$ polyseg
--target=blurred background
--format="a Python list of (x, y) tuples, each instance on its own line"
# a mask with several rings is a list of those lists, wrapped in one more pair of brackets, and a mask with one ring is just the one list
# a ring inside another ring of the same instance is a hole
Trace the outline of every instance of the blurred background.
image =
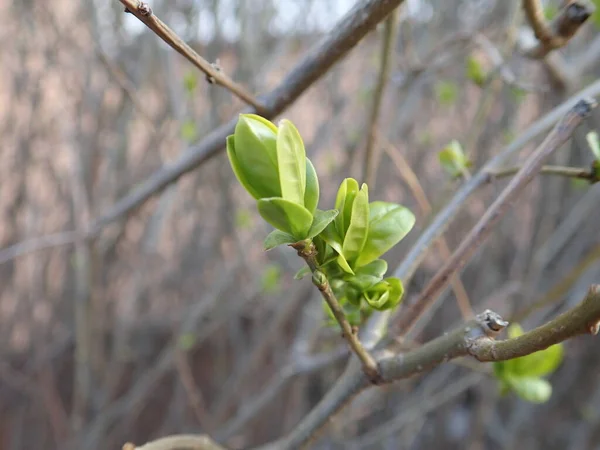
[[(285, 435), (322, 398), (346, 366), (346, 347), (336, 329), (325, 327), (321, 300), (309, 280), (292, 279), (303, 262), (287, 247), (263, 253), (262, 241), (270, 230), (259, 217), (251, 200), (236, 182), (223, 151), (107, 229), (95, 241), (78, 241), (75, 236), (160, 167), (176, 159), (211, 130), (234, 117), (244, 105), (227, 91), (214, 85), (113, 0), (0, 0), (0, 449), (118, 449), (128, 440), (138, 444), (172, 433), (206, 433), (229, 448), (251, 448)], [(518, 44), (528, 33), (519, 0), (406, 0), (399, 11), (375, 145), (380, 151), (371, 198), (403, 203), (417, 214), (416, 228), (386, 258), (394, 269), (431, 219), (464, 181), (450, 177), (438, 162), (438, 153), (453, 139), (459, 140), (475, 171), (545, 113), (597, 78), (600, 71), (600, 37), (596, 15), (567, 46), (540, 62), (519, 56)], [(466, 361), (442, 365), (429, 374), (363, 393), (331, 421), (312, 449), (600, 449), (600, 358), (596, 339), (579, 338), (566, 342), (566, 360), (551, 379), (554, 391), (548, 404), (532, 405), (510, 395), (501, 397), (490, 366)], [(600, 186), (568, 178), (539, 176), (460, 276), (465, 291), (455, 284), (420, 328), (419, 342), (436, 337), (461, 320), (461, 311), (491, 308), (530, 329), (579, 302), (590, 284), (600, 279)], [(354, 0), (156, 0), (150, 3), (154, 11), (197, 51), (255, 94), (274, 89), (299, 59), (353, 7)], [(347, 176), (362, 177), (373, 100), (381, 66), (382, 24), (284, 113), (299, 128), (322, 183), (321, 208), (332, 208), (339, 183)], [(508, 181), (506, 177), (491, 182), (472, 197), (443, 238), (453, 250)], [(598, 111), (552, 159), (555, 164), (589, 168), (593, 158), (584, 136), (600, 121)], [(444, 262), (445, 252), (434, 245), (407, 288), (408, 302)], [(513, 166), (540, 141), (533, 141), (512, 162)], [(560, 2), (545, 2), (550, 17)]]

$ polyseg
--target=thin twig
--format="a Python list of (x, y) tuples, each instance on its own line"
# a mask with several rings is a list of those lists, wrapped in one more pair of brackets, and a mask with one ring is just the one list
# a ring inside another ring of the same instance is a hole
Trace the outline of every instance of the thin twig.
[(371, 355), (364, 347), (360, 341), (357, 333), (353, 328), (348, 321), (341, 305), (334, 294), (328, 281), (324, 273), (320, 271), (316, 259), (317, 252), (313, 243), (309, 241), (301, 241), (290, 245), (290, 246), (298, 251), (298, 255), (304, 259), (313, 274), (313, 283), (318, 288), (333, 314), (341, 329), (344, 337), (353, 351), (361, 362), (365, 373), (373, 383), (378, 383), (380, 378), (377, 364), (375, 360)]
[(228, 77), (225, 73), (215, 66), (204, 59), (187, 44), (172, 30), (154, 14), (148, 4), (139, 0), (119, 0), (125, 7), (126, 11), (133, 14), (159, 37), (199, 69), (206, 74), (207, 78), (211, 83), (215, 83), (224, 87), (246, 103), (255, 108), (259, 113), (263, 113), (263, 107), (261, 103), (241, 86)]
[(534, 48), (529, 50), (525, 53), (527, 57), (538, 59), (544, 58), (552, 51), (565, 46), (594, 12), (594, 7), (586, 0), (575, 0), (566, 2), (565, 6), (560, 10), (554, 20), (550, 23), (546, 22), (542, 5), (540, 0), (523, 0), (523, 5), (527, 19), (535, 35), (539, 42)]
[(380, 68), (377, 83), (373, 94), (373, 98), (369, 121), (367, 141), (365, 152), (365, 159), (363, 167), (363, 179), (371, 189), (374, 189), (376, 180), (376, 173), (380, 158), (380, 152), (379, 148), (376, 144), (376, 135), (383, 96), (390, 77), (391, 68), (393, 63), (393, 57), (398, 27), (398, 8), (388, 16), (384, 23), (384, 32), (383, 39), (381, 43)]
[[(592, 184), (600, 181), (600, 180), (596, 174), (590, 170), (582, 168), (559, 166), (543, 166), (539, 172), (540, 174), (547, 175), (554, 175), (572, 178), (587, 180)], [(506, 168), (489, 171), (490, 181), (494, 179), (511, 176), (517, 173), (522, 167), (509, 167), (511, 168)]]
[(405, 310), (395, 325), (395, 330), (401, 335), (406, 335), (416, 324), (419, 319), (435, 301), (446, 286), (451, 275), (464, 267), (474, 253), (488, 237), (497, 222), (540, 170), (546, 158), (566, 142), (578, 126), (590, 113), (595, 104), (593, 100), (582, 99), (570, 110), (541, 144), (529, 157), (519, 171), (465, 238), (450, 258), (421, 292), (415, 303)]

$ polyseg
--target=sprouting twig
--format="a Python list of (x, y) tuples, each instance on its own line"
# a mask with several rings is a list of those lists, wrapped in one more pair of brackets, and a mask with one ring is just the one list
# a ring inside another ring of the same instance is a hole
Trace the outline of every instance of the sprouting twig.
[(126, 11), (133, 14), (159, 37), (199, 69), (206, 74), (207, 78), (213, 82), (222, 86), (227, 89), (239, 98), (256, 109), (260, 113), (264, 110), (261, 103), (241, 86), (228, 77), (225, 73), (204, 59), (187, 44), (172, 30), (154, 14), (148, 4), (139, 0), (119, 0), (125, 7)]
[(526, 17), (536, 37), (539, 41), (538, 45), (526, 52), (526, 56), (537, 59), (543, 58), (552, 51), (565, 46), (592, 14), (595, 8), (586, 0), (574, 0), (566, 2), (565, 6), (561, 9), (551, 23), (546, 22), (544, 15), (543, 7), (540, 0), (523, 0), (523, 5)]
[(494, 226), (520, 194), (527, 185), (538, 173), (547, 157), (568, 140), (577, 127), (590, 113), (595, 104), (594, 100), (581, 99), (575, 104), (534, 152), (529, 157), (516, 175), (464, 239), (452, 256), (444, 265), (422, 291), (414, 304), (406, 308), (395, 325), (396, 332), (404, 335), (410, 331), (425, 312), (435, 301), (446, 286), (451, 275), (464, 267), (472, 255), (490, 234)]
[[(576, 336), (587, 334), (596, 335), (600, 326), (600, 285), (592, 285), (582, 302), (570, 310), (547, 323), (518, 337), (500, 341), (494, 340), (508, 324), (498, 314), (488, 310), (449, 332), (409, 352), (391, 355), (389, 351), (382, 351), (377, 357), (382, 383), (392, 383), (424, 372), (456, 358), (470, 356), (481, 362), (502, 361), (528, 355)], [(322, 405), (322, 409), (315, 409), (298, 424), (287, 437), (276, 442), (260, 448), (259, 450), (287, 450), (304, 448), (322, 426), (352, 397), (372, 385), (365, 374), (355, 371), (346, 373), (330, 393), (335, 400)], [(343, 398), (339, 397), (341, 390), (347, 395)]]
[[(301, 61), (290, 71), (276, 88), (261, 98), (264, 109), (262, 115), (269, 120), (278, 115), (299, 98), (301, 94), (311, 86), (329, 70), (335, 63), (339, 61), (367, 35), (376, 25), (387, 17), (404, 0), (370, 0), (363, 2), (358, 2), (355, 7), (334, 26), (331, 31), (315, 48), (311, 49)], [(233, 133), (238, 117), (217, 128), (205, 137), (198, 145), (191, 148), (175, 162), (159, 169), (135, 189), (117, 202), (101, 217), (95, 221), (90, 233), (94, 235), (100, 232), (103, 227), (124, 216), (141, 205), (149, 198), (180, 178), (184, 174), (194, 169), (224, 149), (227, 136)]]
[(363, 179), (371, 189), (374, 189), (376, 180), (376, 173), (380, 158), (380, 152), (378, 146), (376, 146), (376, 134), (383, 96), (390, 76), (398, 26), (398, 9), (389, 15), (384, 24), (384, 32), (381, 49), (379, 74), (376, 86), (374, 91), (369, 120), (367, 142), (365, 150), (365, 160), (363, 166)]
[(341, 305), (332, 290), (328, 280), (324, 273), (319, 270), (318, 264), (316, 258), (317, 252), (313, 243), (309, 241), (301, 241), (290, 245), (290, 246), (298, 251), (298, 255), (304, 259), (313, 274), (313, 283), (319, 290), (331, 310), (343, 333), (343, 336), (347, 341), (352, 350), (361, 362), (365, 373), (373, 383), (378, 383), (380, 379), (378, 367), (376, 361), (364, 347), (360, 341), (356, 332), (348, 321)]

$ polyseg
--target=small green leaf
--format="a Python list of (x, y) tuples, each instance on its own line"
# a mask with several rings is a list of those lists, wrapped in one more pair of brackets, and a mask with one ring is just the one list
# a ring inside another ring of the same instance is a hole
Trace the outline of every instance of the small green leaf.
[(360, 190), (354, 200), (352, 207), (350, 222), (345, 235), (342, 247), (342, 253), (346, 259), (350, 264), (358, 258), (365, 244), (369, 230), (369, 212), (368, 189), (367, 185), (363, 184)]
[(439, 81), (435, 86), (435, 94), (438, 102), (444, 106), (452, 106), (456, 102), (458, 95), (458, 88), (455, 83), (447, 81)]
[(375, 260), (389, 250), (404, 238), (414, 225), (415, 221), (415, 217), (409, 209), (397, 204), (379, 201), (369, 204), (370, 213), (368, 233), (365, 244), (356, 263), (356, 266), (363, 266)]
[(278, 246), (282, 245), (291, 244), (298, 241), (291, 235), (277, 229), (273, 231), (265, 238), (263, 246), (266, 251), (270, 250)]
[(192, 94), (195, 90), (197, 86), (197, 71), (191, 71), (191, 70), (186, 72), (184, 76), (184, 87), (188, 94)]
[(362, 292), (381, 281), (387, 270), (387, 262), (384, 260), (378, 259), (364, 266), (357, 268), (354, 275), (347, 275), (344, 277), (347, 282), (358, 289)]
[(516, 394), (525, 400), (532, 403), (544, 403), (548, 401), (552, 393), (552, 386), (548, 381), (540, 378), (532, 377), (517, 377), (508, 376), (504, 380)]
[(279, 124), (276, 147), (277, 149), (277, 160), (282, 197), (287, 200), (304, 206), (307, 169), (306, 168), (306, 156), (304, 144), (298, 131), (294, 125), (288, 120), (283, 119)]
[(299, 280), (303, 279), (306, 275), (310, 274), (311, 272), (310, 268), (308, 266), (304, 266), (298, 270), (294, 276), (294, 279)]
[(317, 210), (314, 214), (313, 221), (310, 229), (308, 233), (307, 238), (311, 239), (320, 234), (336, 217), (338, 215), (338, 211), (334, 209), (326, 211)]
[(316, 171), (311, 161), (306, 157), (306, 187), (304, 197), (304, 205), (311, 214), (314, 214), (318, 205), (320, 192), (318, 178)]
[(343, 240), (350, 223), (353, 203), (356, 196), (359, 191), (359, 186), (357, 180), (350, 178), (346, 178), (341, 184), (337, 194), (335, 208), (339, 211), (339, 215), (336, 218), (336, 227)]
[(363, 295), (368, 305), (374, 309), (381, 311), (391, 309), (397, 306), (401, 301), (404, 291), (403, 285), (399, 279), (394, 277), (390, 277), (383, 280), (365, 291)]
[(547, 21), (551, 21), (556, 16), (558, 12), (558, 7), (557, 9), (556, 5), (549, 4), (544, 7), (544, 16)]
[(275, 228), (292, 235), (297, 240), (306, 239), (313, 220), (312, 214), (302, 205), (277, 197), (273, 198), (263, 198), (257, 201), (257, 206), (261, 217)]
[(591, 150), (596, 160), (600, 160), (600, 140), (596, 131), (592, 131), (586, 134), (586, 139)]
[(279, 290), (280, 286), (281, 276), (281, 268), (276, 265), (268, 265), (265, 269), (262, 275), (261, 280), (261, 285), (264, 292), (269, 293), (273, 293)]
[(595, 26), (600, 28), (600, 0), (591, 0), (594, 5), (594, 10), (592, 14), (591, 19)]
[(466, 71), (466, 77), (470, 80), (475, 84), (480, 87), (484, 84), (486, 79), (486, 75), (480, 62), (475, 56), (471, 55), (467, 58)]
[(186, 119), (181, 126), (181, 135), (182, 139), (188, 142), (192, 142), (196, 139), (197, 135), (197, 128), (195, 122), (190, 119)]
[(457, 177), (465, 173), (471, 164), (470, 162), (464, 153), (461, 145), (458, 141), (454, 140), (438, 153), (438, 158), (441, 165), (452, 177)]

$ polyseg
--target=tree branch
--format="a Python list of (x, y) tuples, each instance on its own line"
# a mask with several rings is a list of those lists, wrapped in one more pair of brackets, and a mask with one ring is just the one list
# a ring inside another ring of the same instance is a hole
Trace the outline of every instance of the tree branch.
[(542, 5), (540, 0), (523, 0), (523, 5), (526, 17), (536, 37), (539, 41), (538, 45), (526, 52), (526, 56), (531, 58), (540, 59), (546, 56), (552, 51), (565, 46), (592, 14), (595, 8), (586, 0), (572, 0), (566, 1), (564, 6), (550, 24), (546, 22)]
[(246, 103), (252, 106), (260, 113), (264, 110), (259, 101), (250, 94), (240, 85), (231, 79), (217, 67), (205, 60), (187, 44), (171, 29), (155, 15), (147, 3), (137, 0), (119, 0), (125, 7), (125, 11), (134, 15), (160, 38), (189, 61), (200, 70), (205, 73), (209, 82), (218, 84), (224, 87)]
[(545, 159), (566, 142), (578, 126), (590, 113), (595, 104), (594, 100), (580, 99), (555, 127), (547, 137), (529, 157), (519, 171), (461, 243), (450, 258), (421, 292), (415, 303), (405, 310), (395, 325), (395, 331), (401, 335), (405, 335), (410, 331), (425, 312), (435, 301), (446, 286), (451, 275), (464, 267), (474, 253), (488, 237), (494, 226), (524, 189), (540, 170)]
[[(334, 26), (332, 31), (292, 69), (277, 88), (260, 99), (263, 109), (262, 115), (268, 119), (272, 119), (286, 109), (307, 89), (328, 71), (336, 63), (340, 60), (371, 30), (401, 4), (404, 0), (368, 0), (357, 4), (351, 11)], [(98, 234), (103, 227), (129, 213), (141, 205), (147, 200), (188, 172), (196, 168), (215, 155), (224, 148), (227, 136), (233, 133), (237, 121), (235, 117), (229, 122), (217, 128), (209, 134), (197, 145), (191, 148), (174, 163), (161, 167), (144, 182), (116, 203), (101, 217), (95, 221), (89, 232), (90, 237)], [(246, 112), (256, 112), (253, 108)]]

